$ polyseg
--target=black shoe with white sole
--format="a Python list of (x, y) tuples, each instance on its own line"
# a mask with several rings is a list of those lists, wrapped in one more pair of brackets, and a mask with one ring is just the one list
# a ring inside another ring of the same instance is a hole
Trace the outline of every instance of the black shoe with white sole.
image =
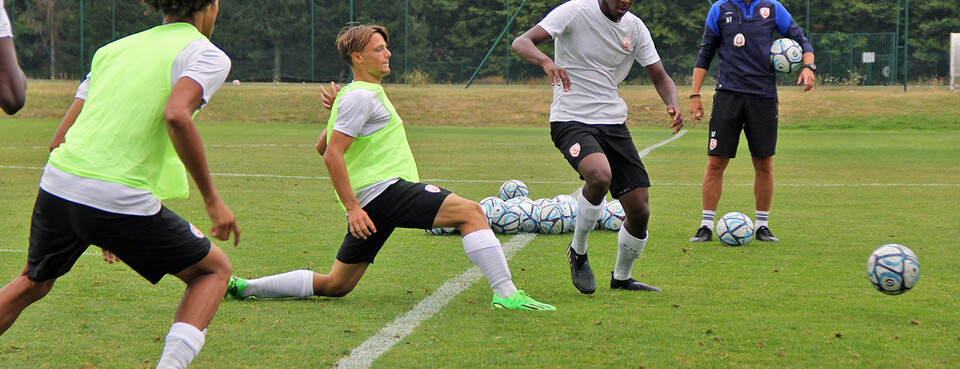
[(755, 238), (760, 241), (767, 242), (779, 242), (780, 240), (771, 233), (770, 229), (766, 226), (760, 226), (755, 232)]
[(709, 242), (712, 238), (712, 232), (709, 227), (703, 226), (699, 228), (694, 237), (690, 238), (689, 242)]
[(626, 280), (619, 280), (615, 278), (611, 270), (611, 280), (610, 287), (612, 290), (621, 289), (619, 290), (642, 291), (655, 292), (659, 293), (663, 291), (656, 287), (645, 284), (640, 282), (633, 278), (630, 278)]

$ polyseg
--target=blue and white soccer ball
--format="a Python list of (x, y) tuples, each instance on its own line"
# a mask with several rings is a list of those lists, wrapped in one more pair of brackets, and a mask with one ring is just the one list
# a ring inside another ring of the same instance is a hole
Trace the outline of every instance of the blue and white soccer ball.
[(519, 231), (521, 216), (516, 206), (510, 207), (505, 206), (502, 212), (497, 217), (492, 219), (491, 228), (496, 234), (517, 234)]
[(561, 207), (563, 216), (566, 220), (567, 225), (564, 231), (565, 232), (573, 231), (576, 223), (577, 211), (577, 204), (574, 200), (570, 202), (558, 202)]
[(517, 180), (508, 180), (502, 184), (499, 190), (499, 197), (504, 200), (508, 200), (514, 198), (524, 196), (525, 197), (529, 195), (529, 190), (527, 186), (521, 181)]
[(569, 202), (574, 204), (574, 206), (577, 202), (577, 201), (573, 196), (565, 194), (560, 194), (562, 195), (558, 195), (553, 198), (553, 201), (558, 202)]
[(783, 73), (791, 73), (803, 64), (802, 55), (803, 54), (801, 46), (795, 41), (789, 38), (781, 38), (774, 41), (771, 46), (770, 51), (771, 64), (776, 72)]
[(902, 245), (896, 244), (888, 244), (880, 247), (871, 254), (867, 263), (867, 275), (872, 285), (881, 292), (890, 295), (897, 295), (912, 289), (919, 279), (920, 265), (918, 259), (912, 250)]
[(540, 198), (531, 201), (541, 207), (541, 208), (554, 201), (551, 199), (544, 198)]
[(425, 229), (426, 233), (430, 235), (441, 236), (446, 236), (455, 234), (459, 232), (459, 229), (454, 227), (445, 227), (443, 228), (437, 228)]
[(738, 212), (731, 212), (726, 214), (717, 222), (716, 229), (717, 237), (722, 244), (728, 246), (744, 246), (749, 244), (754, 238), (754, 225), (750, 218), (742, 213)]
[(487, 197), (481, 200), (479, 203), (488, 221), (488, 225), (492, 226), (493, 220), (500, 216), (505, 210), (505, 204), (503, 200), (498, 197), (494, 197), (490, 196), (492, 197)]
[(539, 233), (550, 234), (560, 234), (569, 230), (569, 217), (564, 215), (564, 204), (557, 202), (550, 202), (541, 208), (538, 221), (539, 229)]
[(538, 229), (538, 221), (540, 217), (540, 212), (541, 208), (535, 203), (531, 201), (523, 201), (513, 207), (520, 216), (520, 221), (519, 228), (521, 232), (530, 233), (536, 233)]
[(604, 211), (600, 219), (601, 224), (603, 229), (614, 231), (619, 231), (625, 218), (625, 212), (619, 200), (615, 200), (606, 203)]

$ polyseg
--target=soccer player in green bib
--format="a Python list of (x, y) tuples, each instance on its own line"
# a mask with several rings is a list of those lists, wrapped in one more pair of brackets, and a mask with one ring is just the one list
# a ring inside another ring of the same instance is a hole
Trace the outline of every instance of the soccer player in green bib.
[(514, 285), (500, 242), (491, 230), (479, 205), (436, 186), (419, 182), (417, 167), (407, 141), (402, 121), (381, 86), (381, 80), (390, 73), (387, 29), (377, 26), (362, 25), (345, 27), (339, 34), (336, 43), (342, 59), (352, 70), (355, 80), (340, 90), (332, 104), (331, 116), (317, 144), (317, 150), (322, 155), (340, 203), (348, 215), (348, 229), (330, 273), (325, 275), (306, 270), (298, 270), (251, 280), (232, 277), (227, 291), (231, 297), (240, 299), (252, 296), (260, 298), (305, 297), (312, 295), (342, 297), (352, 291), (395, 228), (411, 228), (458, 227), (463, 235), (462, 244), (469, 259), (480, 268), (494, 292), (491, 305), (496, 308), (531, 310), (556, 310), (553, 306), (535, 301)]
[(27, 264), (19, 276), (0, 290), (0, 334), (7, 330), (27, 306), (43, 298), (91, 244), (105, 251), (105, 259), (119, 258), (154, 285), (169, 273), (185, 282), (186, 288), (156, 367), (161, 368), (186, 368), (204, 345), (206, 329), (218, 307), (232, 271), (229, 258), (197, 228), (161, 204), (161, 200), (187, 197), (189, 193), (186, 171), (193, 177), (213, 225), (209, 234), (221, 240), (228, 240), (232, 232), (236, 246), (240, 232), (233, 214), (222, 201), (211, 179), (202, 145), (192, 118), (224, 82), (230, 68), (230, 59), (209, 41), (219, 10), (218, 0), (143, 0), (149, 8), (164, 12), (163, 25), (115, 41), (97, 50), (88, 75), (51, 142), (52, 151), (42, 177), (32, 217)]

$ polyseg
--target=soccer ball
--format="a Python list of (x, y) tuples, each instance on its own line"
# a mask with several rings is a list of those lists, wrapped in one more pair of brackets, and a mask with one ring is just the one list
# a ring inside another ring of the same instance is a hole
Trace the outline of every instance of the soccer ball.
[(567, 219), (567, 224), (566, 228), (563, 232), (573, 231), (576, 223), (577, 209), (577, 203), (573, 201), (571, 202), (558, 202), (562, 209), (562, 214), (565, 219)]
[(750, 218), (742, 213), (738, 212), (730, 212), (725, 215), (717, 222), (716, 231), (718, 238), (723, 245), (730, 246), (744, 246), (749, 244), (754, 238), (754, 227)]
[(238, 80), (236, 79), (232, 81), (232, 85), (235, 86), (240, 86), (241, 82)]
[(500, 216), (499, 215), (505, 211), (504, 201), (498, 197), (494, 197), (490, 196), (483, 199), (479, 202), (485, 215), (488, 220), (488, 224), (492, 225), (494, 219)]
[(788, 38), (780, 38), (772, 43), (770, 50), (771, 63), (775, 71), (781, 73), (791, 73), (803, 64), (802, 57), (802, 49), (796, 41)]
[(625, 213), (619, 200), (614, 200), (606, 203), (605, 208), (600, 220), (603, 228), (612, 231), (619, 231), (625, 218)]
[(453, 227), (445, 227), (443, 228), (437, 228), (425, 229), (426, 233), (430, 235), (441, 236), (445, 236), (452, 235), (458, 232), (458, 229)]
[(887, 244), (876, 249), (870, 256), (867, 263), (867, 275), (872, 285), (881, 292), (890, 295), (898, 295), (910, 290), (918, 280), (920, 269), (920, 265), (916, 255), (907, 247), (897, 244)]
[(564, 206), (562, 203), (554, 202), (550, 202), (541, 208), (538, 221), (540, 233), (549, 234), (559, 234), (567, 231), (569, 227), (569, 218), (564, 213)]
[(519, 227), (520, 231), (528, 233), (535, 233), (538, 229), (538, 221), (540, 217), (540, 212), (541, 208), (535, 203), (531, 201), (523, 201), (513, 207), (520, 216), (520, 220)]
[(553, 198), (553, 201), (558, 202), (569, 202), (574, 204), (574, 206), (577, 202), (577, 200), (573, 197), (569, 195), (565, 194), (560, 194), (562, 195), (558, 195)]
[(519, 231), (520, 221), (521, 217), (516, 207), (509, 207), (505, 206), (499, 216), (492, 219), (491, 228), (495, 233), (502, 234), (517, 234)]
[(527, 186), (521, 181), (517, 180), (508, 180), (502, 184), (499, 190), (499, 197), (504, 200), (508, 200), (514, 198), (524, 196), (525, 197), (529, 195), (529, 190)]

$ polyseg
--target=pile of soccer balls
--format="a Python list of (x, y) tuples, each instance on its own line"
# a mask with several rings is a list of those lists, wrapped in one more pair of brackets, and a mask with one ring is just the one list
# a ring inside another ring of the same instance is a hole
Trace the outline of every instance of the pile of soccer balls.
[[(577, 200), (571, 195), (562, 194), (551, 198), (540, 198), (532, 201), (529, 189), (521, 180), (507, 180), (500, 188), (498, 196), (486, 197), (479, 202), (491, 228), (495, 233), (502, 234), (532, 233), (557, 234), (572, 232), (575, 226), (577, 210)], [(626, 215), (618, 199), (606, 203), (604, 212), (598, 221), (595, 229), (603, 229), (618, 232)], [(458, 232), (456, 228), (434, 228), (426, 231), (432, 235), (450, 235)]]

